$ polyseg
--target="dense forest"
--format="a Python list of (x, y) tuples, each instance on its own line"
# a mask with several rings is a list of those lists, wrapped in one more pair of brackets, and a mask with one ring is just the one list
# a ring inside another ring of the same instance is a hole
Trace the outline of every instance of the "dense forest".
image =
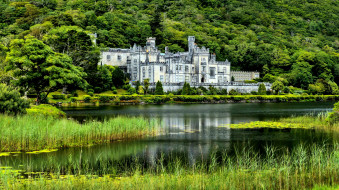
[[(309, 90), (313, 93), (332, 93), (329, 89), (339, 83), (339, 1), (333, 0), (179, 0), (34, 0), (1, 0), (0, 5), (0, 57), (1, 69), (0, 74), (3, 81), (12, 74), (4, 71), (5, 66), (13, 57), (6, 58), (6, 54), (15, 55), (15, 50), (10, 49), (16, 47), (13, 41), (23, 39), (32, 36), (51, 48), (51, 51), (69, 56), (73, 65), (81, 67), (87, 75), (86, 79), (89, 84), (105, 83), (97, 66), (100, 55), (100, 48), (113, 47), (129, 47), (135, 43), (143, 45), (147, 37), (152, 36), (156, 37), (158, 45), (162, 51), (168, 45), (171, 51), (182, 51), (187, 50), (187, 36), (192, 35), (196, 36), (196, 42), (201, 46), (209, 47), (211, 52), (216, 53), (218, 61), (227, 59), (232, 62), (232, 70), (260, 71), (263, 81), (273, 82), (279, 80), (285, 85), (293, 86)], [(97, 33), (97, 48), (92, 45), (92, 40), (87, 34)]]

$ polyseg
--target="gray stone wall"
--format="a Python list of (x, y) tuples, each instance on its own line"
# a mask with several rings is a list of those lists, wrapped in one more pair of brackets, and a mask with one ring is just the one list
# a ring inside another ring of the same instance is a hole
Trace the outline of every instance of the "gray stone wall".
[[(211, 86), (221, 89), (227, 89), (228, 92), (233, 89), (241, 93), (249, 93), (253, 91), (258, 91), (259, 86), (261, 83), (252, 84), (254, 83), (233, 82), (229, 82), (227, 83), (220, 84), (210, 83), (194, 83), (190, 84), (191, 87), (195, 87), (197, 88), (201, 86), (202, 86), (208, 89), (210, 85)], [(162, 83), (164, 91), (166, 92), (171, 91), (176, 91), (183, 88), (184, 83)], [(267, 90), (271, 90), (271, 83), (262, 83), (265, 85), (266, 89)], [(149, 89), (155, 89), (155, 83), (151, 83), (153, 84), (150, 84)]]

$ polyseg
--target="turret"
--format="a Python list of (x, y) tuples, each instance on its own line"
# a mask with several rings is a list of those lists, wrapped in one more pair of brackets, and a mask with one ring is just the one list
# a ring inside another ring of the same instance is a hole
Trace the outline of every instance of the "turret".
[(195, 44), (195, 36), (188, 36), (188, 46), (189, 52), (193, 52)]

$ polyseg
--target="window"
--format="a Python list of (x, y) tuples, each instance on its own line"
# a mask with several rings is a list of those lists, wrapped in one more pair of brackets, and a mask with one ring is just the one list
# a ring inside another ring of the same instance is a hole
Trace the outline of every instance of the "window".
[(179, 68), (180, 72), (182, 70), (182, 66), (180, 64)]
[(111, 56), (109, 55), (107, 55), (106, 59), (107, 57), (107, 61), (110, 61), (111, 60)]
[(221, 83), (222, 81), (222, 76), (218, 76), (218, 82)]
[(134, 59), (134, 63), (136, 64), (137, 63), (137, 59)]
[(189, 76), (185, 76), (185, 81), (188, 82), (189, 82)]
[(189, 67), (187, 66), (185, 66), (185, 72), (188, 72), (189, 71)]
[(117, 58), (119, 60), (121, 60), (121, 55), (118, 55)]
[(179, 82), (183, 82), (183, 78), (184, 79), (182, 75), (180, 75), (179, 78)]
[(204, 65), (202, 68), (203, 73), (204, 72), (206, 71), (206, 67)]
[(223, 71), (226, 75), (226, 67), (223, 67)]
[(178, 70), (178, 65), (176, 65), (176, 70)]
[(163, 75), (160, 75), (160, 81), (163, 82), (163, 77), (164, 79)]
[(160, 67), (160, 71), (162, 72), (163, 71), (163, 67), (161, 65)]
[(137, 72), (137, 67), (133, 67), (133, 71), (136, 72)]
[(143, 78), (145, 78), (145, 72), (143, 72)]
[(210, 76), (211, 78), (215, 78), (215, 67), (210, 67)]

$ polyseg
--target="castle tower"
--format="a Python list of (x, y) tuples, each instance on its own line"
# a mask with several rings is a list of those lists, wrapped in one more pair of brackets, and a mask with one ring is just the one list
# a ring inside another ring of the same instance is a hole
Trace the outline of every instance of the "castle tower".
[(189, 52), (193, 52), (193, 51), (195, 44), (195, 36), (188, 36), (188, 46)]
[(147, 38), (147, 40), (146, 45), (151, 47), (154, 48), (155, 48), (156, 44), (156, 38), (154, 37), (151, 37)]

